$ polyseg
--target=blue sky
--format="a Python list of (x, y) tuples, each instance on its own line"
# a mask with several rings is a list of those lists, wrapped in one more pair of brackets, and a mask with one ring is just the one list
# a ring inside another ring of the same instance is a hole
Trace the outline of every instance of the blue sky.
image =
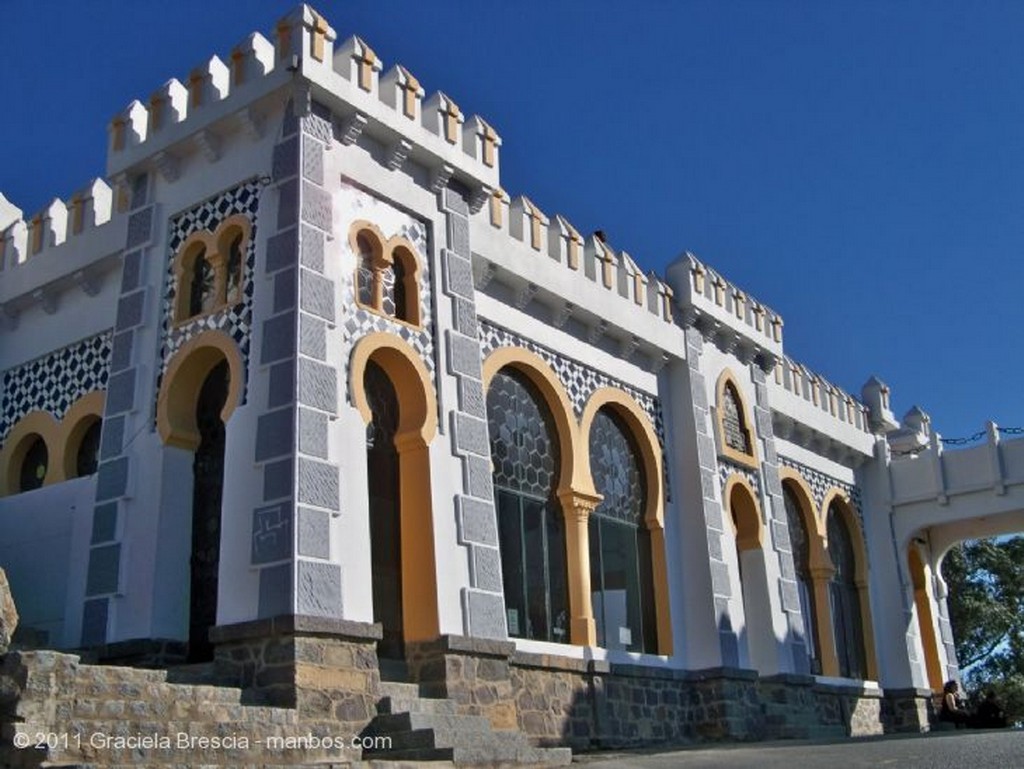
[[(628, 2), (435, 2), (348, 0), (315, 4), (343, 38), (356, 32), (389, 65), (402, 62), (431, 90), (445, 90), (467, 111), (488, 118), (503, 137), (502, 180), (510, 194), (528, 194), (547, 214), (562, 213), (585, 232), (603, 228), (614, 246), (659, 272), (687, 248), (784, 316), (787, 352), (853, 393), (872, 372), (890, 383), (898, 415), (916, 403), (932, 414), (938, 430), (949, 437), (971, 434), (989, 417), (1006, 426), (1023, 426), (1020, 292), (1024, 286), (1024, 68), (1024, 2), (732, 2)], [(0, 91), (6, 105), (0, 127), (0, 192), (30, 214), (104, 172), (107, 121), (134, 98), (144, 99), (172, 75), (181, 78), (213, 52), (223, 56), (250, 31), (269, 33), (292, 4), (267, 0), (91, 2), (0, 0), (6, 30), (0, 50)]]

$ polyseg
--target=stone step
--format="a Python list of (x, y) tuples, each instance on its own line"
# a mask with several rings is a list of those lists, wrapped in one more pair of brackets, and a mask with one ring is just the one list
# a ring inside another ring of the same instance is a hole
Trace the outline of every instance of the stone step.
[(520, 732), (496, 732), (488, 730), (463, 730), (457, 727), (451, 728), (432, 727), (415, 729), (403, 732), (394, 732), (387, 735), (390, 740), (390, 747), (379, 751), (367, 748), (364, 753), (367, 757), (414, 749), (425, 749), (470, 748), (486, 751), (491, 755), (504, 760), (513, 760), (520, 750), (527, 747), (532, 747), (526, 738)]
[(298, 723), (298, 716), (295, 710), (263, 706), (210, 702), (201, 699), (191, 700), (165, 697), (157, 700), (139, 700), (80, 698), (71, 703), (69, 717), (73, 719), (98, 720), (114, 719), (132, 721), (201, 721), (215, 723), (294, 725)]
[(162, 682), (139, 682), (128, 680), (119, 681), (104, 677), (91, 677), (78, 677), (75, 683), (74, 693), (77, 699), (123, 699), (146, 700), (169, 699), (211, 703), (237, 704), (241, 701), (242, 691), (236, 687), (201, 684), (182, 684)]
[(451, 700), (415, 697), (411, 698), (385, 696), (377, 704), (378, 713), (385, 714), (416, 713), (430, 713), (442, 715), (455, 715), (457, 711), (456, 703)]
[(523, 748), (511, 755), (497, 755), (485, 748), (463, 748), (425, 748), (394, 751), (389, 754), (388, 759), (394, 762), (443, 762), (430, 765), (437, 766), (449, 765), (475, 767), (500, 767), (523, 766), (539, 767), (552, 766), (568, 766), (572, 761), (571, 749), (565, 748), (539, 748), (529, 747)]
[(382, 696), (392, 697), (402, 699), (415, 699), (421, 696), (419, 684), (404, 682), (385, 681), (381, 680), (380, 689)]
[(443, 731), (457, 731), (470, 735), (476, 734), (489, 735), (491, 731), (490, 721), (485, 717), (461, 715), (414, 712), (377, 715), (362, 733), (368, 736), (386, 735), (426, 729), (435, 729)]

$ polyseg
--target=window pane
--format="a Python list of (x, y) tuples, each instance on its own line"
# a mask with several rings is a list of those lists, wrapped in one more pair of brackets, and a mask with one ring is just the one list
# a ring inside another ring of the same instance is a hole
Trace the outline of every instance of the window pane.
[(647, 503), (643, 465), (628, 428), (618, 415), (603, 408), (595, 416), (589, 436), (591, 471), (596, 489), (604, 497), (591, 518), (590, 535), (592, 600), (598, 631), (598, 643), (606, 648), (636, 651), (653, 651), (656, 647), (656, 632), (649, 534), (643, 519)]
[(523, 532), (527, 594), (528, 634), (532, 639), (551, 640), (549, 617), (549, 610), (547, 576), (547, 564), (543, 505), (535, 501), (523, 498)]
[(545, 507), (547, 563), (551, 625), (551, 641), (569, 643), (569, 631), (568, 592), (565, 569), (565, 544), (564, 523), (561, 515), (550, 502)]
[(192, 277), (189, 299), (190, 300), (189, 315), (194, 316), (210, 311), (216, 306), (215, 285), (215, 272), (207, 260), (204, 249), (197, 256), (193, 264)]
[(522, 524), (519, 498), (516, 494), (498, 490), (496, 494), (496, 503), (501, 547), (503, 582), (509, 636), (528, 637), (527, 630), (526, 597), (524, 578), (524, 567), (522, 543)]
[(357, 258), (357, 273), (358, 301), (367, 306), (373, 306), (373, 251), (371, 243), (366, 237), (359, 235), (356, 240), (359, 251)]
[(394, 317), (401, 320), (411, 320), (408, 316), (408, 307), (406, 289), (406, 272), (404, 259), (396, 254), (393, 265), (394, 283), (393, 289)]
[(238, 233), (232, 240), (229, 248), (228, 263), (227, 286), (227, 299), (231, 302), (236, 302), (241, 301), (242, 265), (242, 234)]
[(853, 678), (863, 678), (866, 670), (859, 596), (855, 581), (855, 556), (850, 532), (839, 509), (833, 504), (829, 509), (827, 521), (828, 552), (835, 570), (830, 586), (830, 594), (834, 631), (841, 675)]
[(48, 451), (45, 443), (41, 437), (36, 437), (29, 447), (22, 462), (19, 479), (20, 492), (29, 491), (42, 487), (46, 474), (48, 463)]
[(79, 446), (76, 458), (76, 476), (81, 477), (94, 474), (97, 470), (102, 421), (98, 419), (90, 424), (83, 437)]

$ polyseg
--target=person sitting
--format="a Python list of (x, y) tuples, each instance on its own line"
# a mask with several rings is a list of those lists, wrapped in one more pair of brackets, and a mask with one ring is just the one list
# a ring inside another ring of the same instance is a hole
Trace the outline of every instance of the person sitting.
[(996, 698), (995, 692), (990, 690), (987, 693), (985, 698), (978, 707), (976, 713), (976, 726), (979, 728), (986, 728), (990, 729), (1003, 728), (1007, 727), (1007, 720), (1003, 709)]
[(939, 717), (941, 721), (951, 722), (958, 728), (969, 726), (971, 718), (964, 708), (962, 701), (958, 695), (959, 685), (957, 681), (951, 680), (944, 685), (941, 709)]

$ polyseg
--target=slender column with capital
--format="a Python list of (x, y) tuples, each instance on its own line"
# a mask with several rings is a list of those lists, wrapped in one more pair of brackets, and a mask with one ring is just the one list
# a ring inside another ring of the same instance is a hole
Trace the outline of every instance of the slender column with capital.
[(577, 645), (596, 645), (596, 628), (591, 599), (590, 560), (589, 553), (589, 517), (603, 498), (599, 495), (591, 494), (570, 489), (559, 494), (566, 535), (567, 577), (569, 597), (570, 625), (570, 642)]

